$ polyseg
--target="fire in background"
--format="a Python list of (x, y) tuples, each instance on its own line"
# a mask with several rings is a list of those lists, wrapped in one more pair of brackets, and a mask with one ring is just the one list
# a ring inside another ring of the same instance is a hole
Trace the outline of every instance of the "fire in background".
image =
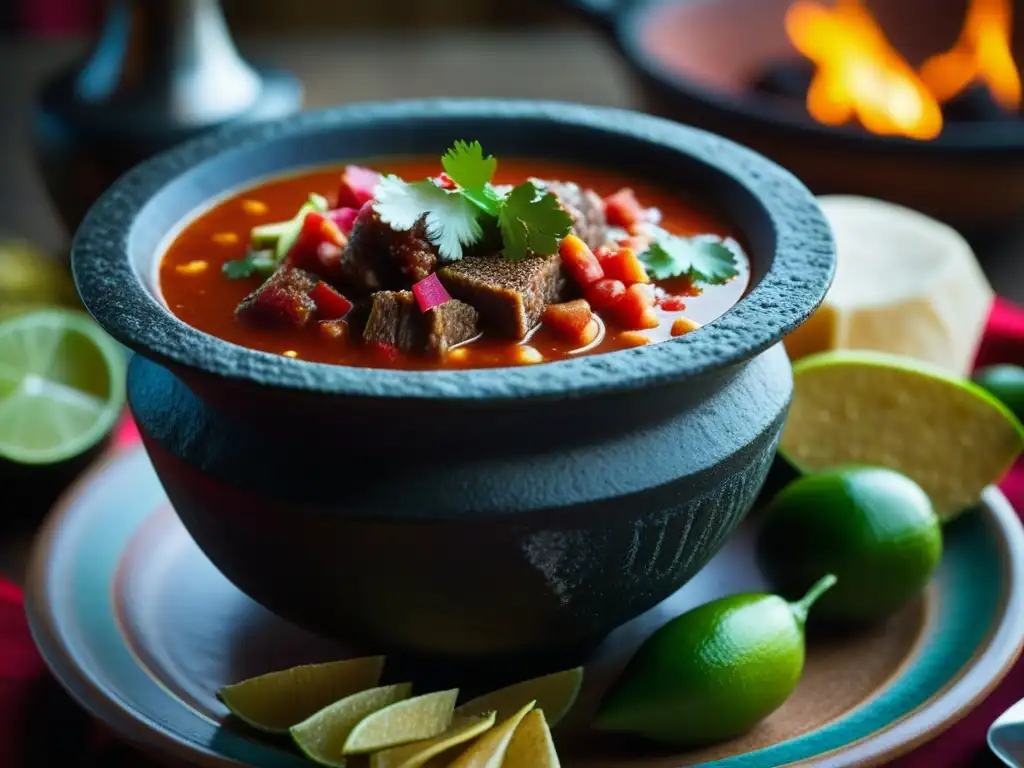
[(958, 39), (950, 49), (930, 57), (916, 70), (893, 45), (862, 0), (837, 0), (832, 6), (815, 0), (799, 0), (790, 6), (785, 17), (786, 32), (797, 50), (814, 64), (815, 70), (806, 95), (806, 110), (815, 120), (834, 127), (857, 122), (867, 130), (880, 135), (898, 135), (927, 140), (939, 136), (944, 125), (943, 107), (974, 85), (984, 86), (996, 104), (1007, 113), (1017, 113), (1021, 103), (1021, 79), (1011, 51), (1012, 9), (1010, 0), (971, 0)]

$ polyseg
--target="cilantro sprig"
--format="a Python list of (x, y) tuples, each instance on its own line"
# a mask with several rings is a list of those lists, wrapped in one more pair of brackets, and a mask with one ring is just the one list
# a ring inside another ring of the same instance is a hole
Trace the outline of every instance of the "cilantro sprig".
[(479, 209), (466, 197), (455, 191), (443, 190), (430, 180), (409, 184), (393, 174), (382, 178), (376, 189), (374, 208), (383, 222), (398, 231), (406, 231), (413, 228), (419, 220), (425, 216), (426, 237), (438, 247), (438, 252), (442, 261), (454, 261), (462, 258), (462, 249), (479, 241), (484, 233), (479, 218)]
[(374, 208), (383, 221), (398, 231), (410, 230), (421, 218), (426, 217), (427, 236), (437, 247), (442, 261), (456, 261), (464, 257), (463, 249), (479, 242), (483, 236), (485, 222), (496, 223), (502, 235), (504, 258), (511, 260), (522, 260), (531, 252), (542, 255), (557, 253), (559, 241), (571, 231), (573, 222), (554, 195), (540, 190), (529, 180), (502, 194), (492, 185), (498, 162), (492, 155), (485, 155), (479, 142), (457, 141), (441, 158), (446, 175), (457, 185), (455, 190), (444, 190), (431, 181), (408, 183), (395, 176), (386, 176), (376, 190)]
[(720, 240), (709, 238), (685, 238), (664, 233), (651, 243), (647, 250), (639, 256), (652, 278), (660, 280), (687, 275), (692, 281), (710, 284), (724, 284), (739, 274), (734, 252)]
[(572, 229), (572, 219), (561, 207), (560, 201), (552, 194), (540, 192), (532, 182), (525, 182), (512, 189), (504, 200), (497, 217), (504, 244), (503, 254), (506, 259), (515, 261), (525, 259), (529, 252), (548, 255), (558, 252), (559, 243)]
[(442, 166), (449, 177), (458, 187), (462, 196), (469, 200), (486, 213), (492, 216), (498, 215), (501, 200), (491, 183), (497, 168), (497, 159), (490, 155), (484, 156), (481, 144), (477, 141), (470, 143), (457, 139), (454, 144), (442, 157)]
[(225, 262), (222, 267), (223, 273), (231, 280), (248, 278), (254, 275), (266, 277), (273, 273), (278, 263), (274, 257), (271, 250), (249, 251), (243, 258)]

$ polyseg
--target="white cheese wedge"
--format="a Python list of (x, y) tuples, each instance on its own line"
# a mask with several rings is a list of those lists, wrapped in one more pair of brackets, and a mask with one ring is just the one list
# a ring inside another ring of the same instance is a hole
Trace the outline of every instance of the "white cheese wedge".
[(818, 201), (833, 230), (837, 249), (837, 274), (822, 306), (806, 324), (786, 338), (785, 345), (792, 359), (830, 349), (866, 349), (894, 353), (930, 362), (961, 376), (969, 373), (995, 295), (967, 241), (951, 227), (915, 211), (876, 199), (852, 196), (822, 196)]

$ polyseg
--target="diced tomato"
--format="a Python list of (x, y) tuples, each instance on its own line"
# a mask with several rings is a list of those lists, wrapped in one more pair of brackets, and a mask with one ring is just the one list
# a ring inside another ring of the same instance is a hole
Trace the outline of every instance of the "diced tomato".
[(643, 264), (631, 248), (623, 248), (607, 257), (602, 263), (606, 277), (620, 280), (627, 286), (636, 283), (649, 283), (650, 279)]
[(353, 303), (329, 285), (323, 281), (319, 281), (310, 294), (317, 308), (318, 317), (325, 320), (336, 320), (344, 317), (352, 309)]
[(666, 311), (683, 311), (686, 307), (684, 297), (676, 295), (666, 295), (658, 301), (659, 306)]
[(616, 250), (606, 245), (603, 245), (594, 250), (594, 255), (603, 266), (604, 262), (614, 255)]
[(626, 287), (619, 279), (603, 279), (584, 287), (584, 295), (594, 310), (602, 311), (613, 306), (625, 295)]
[(567, 302), (548, 305), (542, 317), (543, 322), (560, 336), (572, 343), (579, 343), (593, 315), (590, 305), (585, 299), (579, 299)]
[(615, 318), (624, 328), (631, 330), (643, 330), (657, 327), (660, 322), (656, 313), (653, 308), (654, 304), (653, 295), (647, 286), (639, 283), (628, 287), (623, 297), (611, 308)]
[(646, 212), (637, 199), (633, 190), (628, 188), (623, 188), (603, 199), (605, 212), (605, 217), (608, 224), (615, 227), (621, 227), (629, 230), (638, 223), (644, 221)]
[(347, 238), (333, 221), (323, 214), (314, 211), (306, 214), (296, 244), (302, 241), (314, 248), (321, 243), (329, 243), (341, 248), (347, 243)]
[(437, 186), (446, 190), (454, 190), (457, 186), (448, 174), (443, 171), (437, 178)]
[(381, 179), (380, 174), (374, 170), (359, 166), (347, 165), (342, 174), (336, 204), (338, 208), (350, 207), (358, 209), (366, 202), (373, 199), (374, 192)]
[(584, 329), (580, 336), (579, 341), (580, 346), (585, 346), (595, 341), (599, 333), (601, 327), (597, 320), (592, 318)]
[(353, 207), (344, 207), (336, 209), (327, 212), (327, 216), (339, 229), (345, 235), (350, 234), (353, 228), (356, 217), (360, 209)]
[(398, 359), (399, 355), (399, 351), (397, 347), (388, 343), (379, 341), (371, 341), (366, 344), (375, 354), (388, 361), (392, 362)]
[(578, 236), (570, 234), (561, 241), (559, 251), (563, 265), (575, 282), (582, 287), (601, 279), (605, 276), (603, 270), (591, 249)]
[(286, 256), (287, 263), (293, 266), (321, 273), (323, 266), (320, 259), (320, 248), (325, 244), (341, 249), (346, 243), (346, 238), (332, 221), (319, 212), (308, 212), (303, 220), (301, 228)]

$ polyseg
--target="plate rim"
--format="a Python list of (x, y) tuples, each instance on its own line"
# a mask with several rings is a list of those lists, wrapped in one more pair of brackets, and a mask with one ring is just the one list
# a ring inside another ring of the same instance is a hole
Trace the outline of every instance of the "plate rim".
[(44, 661), (62, 688), (90, 715), (110, 728), (122, 739), (131, 745), (148, 749), (208, 768), (222, 768), (246, 764), (209, 750), (203, 745), (188, 741), (164, 729), (144, 712), (130, 706), (119, 697), (116, 691), (104, 686), (90, 673), (75, 663), (73, 653), (59, 633), (53, 612), (35, 609), (46, 605), (46, 578), (51, 550), (55, 547), (58, 537), (54, 535), (73, 512), (77, 500), (90, 485), (103, 476), (109, 467), (138, 453), (144, 453), (142, 446), (137, 444), (127, 448), (112, 448), (100, 457), (62, 493), (48, 514), (32, 546), (25, 582), (24, 605), (31, 635)]
[[(967, 716), (998, 686), (1024, 652), (1024, 635), (1012, 629), (1024, 623), (1024, 525), (1005, 495), (994, 485), (984, 491), (980, 510), (1000, 549), (1004, 586), (996, 621), (966, 666), (936, 694), (891, 724), (841, 747), (780, 766), (815, 765), (827, 759), (829, 768), (880, 765), (905, 754), (932, 739)], [(213, 768), (246, 764), (168, 731), (76, 663), (72, 650), (58, 632), (55, 614), (45, 609), (48, 564), (64, 521), (72, 515), (83, 492), (113, 465), (145, 452), (142, 446), (110, 449), (63, 492), (47, 516), (32, 545), (25, 583), (25, 609), (31, 635), (45, 662), (63, 688), (89, 714), (111, 727), (124, 741)], [(942, 705), (957, 702), (951, 707)]]
[[(813, 765), (827, 758), (829, 768), (868, 768), (883, 765), (930, 741), (965, 718), (999, 685), (1021, 657), (1024, 647), (1024, 634), (1013, 629), (1024, 624), (1024, 524), (1007, 498), (997, 486), (991, 486), (983, 490), (981, 508), (985, 514), (986, 525), (993, 530), (1001, 551), (1002, 572), (1006, 581), (1000, 607), (999, 621), (992, 628), (959, 675), (951, 679), (940, 691), (893, 723), (844, 746), (813, 756)], [(968, 690), (967, 698), (949, 714), (942, 714), (943, 703), (957, 701), (956, 695), (963, 690)], [(785, 764), (779, 768), (811, 764), (805, 760)], [(995, 667), (992, 657), (1003, 659)], [(994, 675), (985, 673), (994, 668)]]

